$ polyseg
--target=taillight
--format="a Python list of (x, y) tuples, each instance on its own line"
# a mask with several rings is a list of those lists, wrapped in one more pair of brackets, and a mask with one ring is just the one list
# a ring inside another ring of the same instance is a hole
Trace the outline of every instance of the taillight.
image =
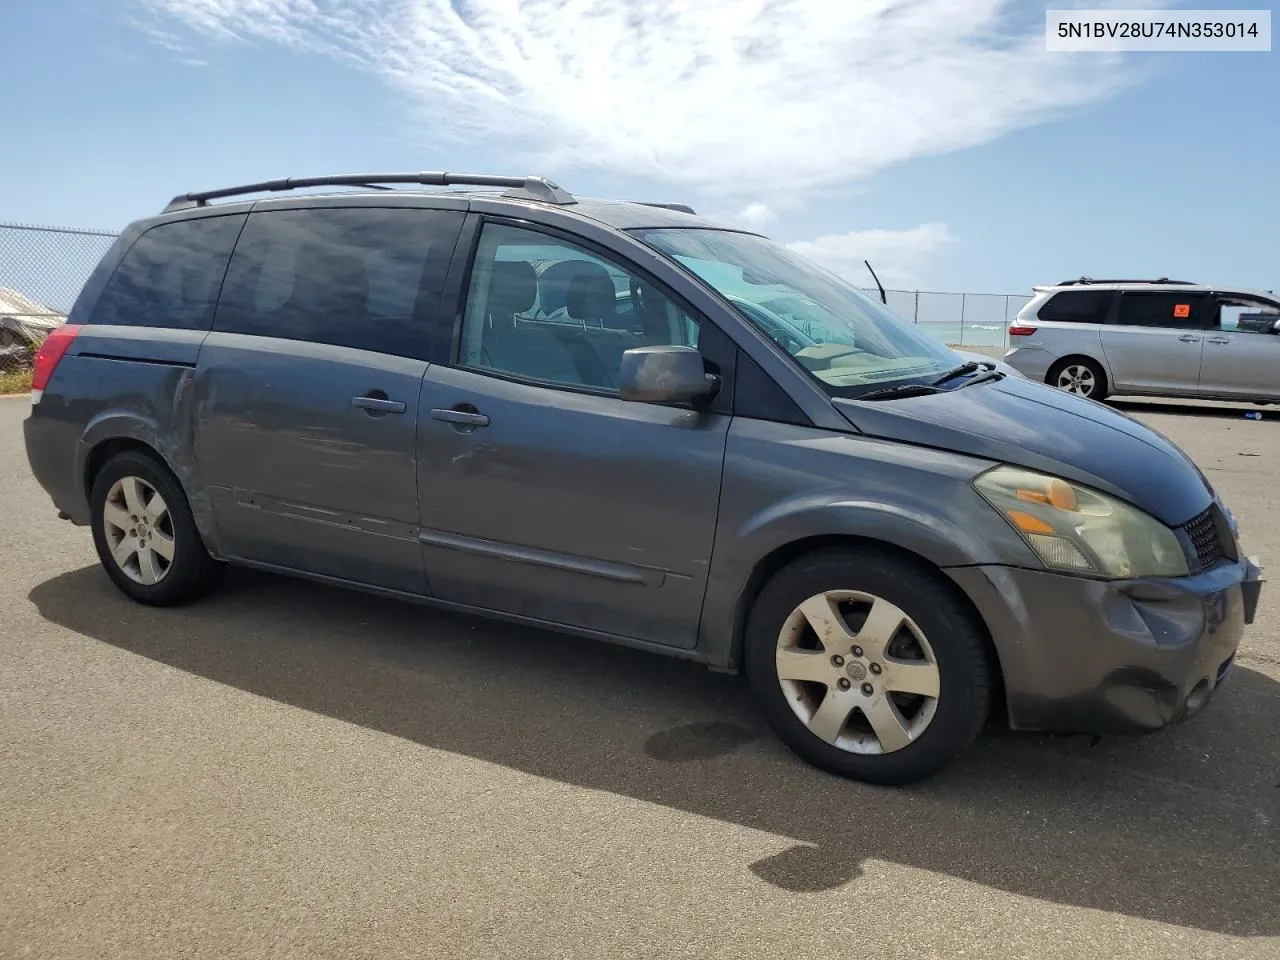
[(81, 329), (79, 325), (64, 324), (53, 329), (46, 337), (40, 346), (34, 361), (32, 372), (32, 403), (38, 403), (47, 384), (51, 378), (58, 363), (62, 358)]
[(1031, 326), (1012, 325), (1008, 327), (1008, 335), (1012, 337), (1032, 336), (1038, 328)]

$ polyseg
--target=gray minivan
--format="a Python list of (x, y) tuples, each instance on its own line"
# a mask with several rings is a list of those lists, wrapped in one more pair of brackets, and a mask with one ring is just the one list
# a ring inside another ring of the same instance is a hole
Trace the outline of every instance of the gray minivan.
[[(134, 601), (173, 605), (198, 595), (225, 561), (614, 641), (742, 672), (778, 736), (806, 760), (841, 775), (895, 785), (931, 775), (967, 747), (993, 711), (1017, 729), (1081, 732), (1152, 731), (1200, 710), (1224, 679), (1260, 593), (1260, 567), (1242, 552), (1234, 520), (1202, 474), (1176, 446), (1129, 417), (946, 349), (849, 285), (762, 236), (712, 224), (684, 206), (578, 199), (547, 180), (442, 174), (370, 174), (261, 183), (175, 198), (163, 214), (129, 226), (95, 270), (65, 324), (41, 346), (25, 438), (31, 468), (63, 517), (90, 528), (106, 573)], [(331, 184), (340, 192), (211, 202)], [(424, 191), (423, 185), (507, 188), (501, 191)]]

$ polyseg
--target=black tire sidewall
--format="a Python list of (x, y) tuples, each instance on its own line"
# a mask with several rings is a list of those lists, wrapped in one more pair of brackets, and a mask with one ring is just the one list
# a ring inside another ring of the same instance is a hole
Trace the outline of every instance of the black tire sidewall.
[[(868, 782), (895, 785), (923, 779), (942, 769), (969, 746), (986, 721), (990, 703), (990, 673), (982, 634), (973, 617), (946, 584), (924, 566), (872, 551), (819, 555), (797, 561), (780, 571), (761, 591), (750, 613), (745, 640), (744, 663), (753, 694), (773, 729), (790, 748), (808, 762), (830, 772)], [(775, 653), (779, 631), (790, 613), (805, 599), (828, 590), (859, 590), (896, 604), (920, 627), (934, 652), (941, 677), (937, 711), (928, 728), (911, 745), (889, 754), (861, 755), (848, 752), (817, 738), (794, 713), (776, 676)]]
[[(94, 481), (90, 497), (93, 540), (101, 563), (114, 584), (124, 593), (138, 602), (162, 606), (180, 603), (196, 597), (207, 584), (211, 571), (212, 563), (194, 521), (185, 492), (171, 472), (157, 457), (137, 450), (114, 455), (101, 469)], [(157, 584), (143, 585), (129, 578), (112, 557), (105, 530), (104, 507), (108, 492), (116, 482), (127, 476), (135, 476), (152, 486), (163, 497), (171, 519), (175, 540), (174, 560), (165, 575)]]

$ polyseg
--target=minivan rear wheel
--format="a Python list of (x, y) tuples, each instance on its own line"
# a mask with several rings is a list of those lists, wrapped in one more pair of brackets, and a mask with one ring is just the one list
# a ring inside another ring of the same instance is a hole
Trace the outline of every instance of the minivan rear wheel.
[(1045, 379), (1048, 384), (1062, 390), (1090, 399), (1101, 401), (1107, 394), (1106, 375), (1099, 365), (1088, 359), (1076, 357), (1061, 360), (1050, 369)]
[(200, 595), (210, 584), (221, 566), (208, 554), (196, 527), (187, 498), (176, 478), (156, 456), (140, 450), (130, 450), (111, 457), (97, 474), (91, 492), (91, 525), (94, 541), (101, 563), (115, 585), (130, 598), (141, 603), (164, 606), (179, 604)]
[(934, 774), (960, 755), (980, 732), (989, 712), (991, 676), (983, 634), (973, 615), (935, 571), (907, 559), (873, 549), (821, 551), (800, 558), (778, 572), (761, 591), (748, 617), (744, 661), (754, 696), (775, 732), (798, 756), (827, 771), (858, 780), (887, 785), (907, 784)]

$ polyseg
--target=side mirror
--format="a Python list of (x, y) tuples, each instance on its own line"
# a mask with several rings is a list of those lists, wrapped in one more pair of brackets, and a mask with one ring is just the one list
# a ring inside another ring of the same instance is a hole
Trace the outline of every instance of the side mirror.
[(619, 382), (619, 392), (622, 400), (655, 403), (692, 403), (707, 402), (716, 396), (720, 388), (720, 377), (705, 373), (702, 355), (692, 347), (664, 345), (628, 349), (622, 354)]

